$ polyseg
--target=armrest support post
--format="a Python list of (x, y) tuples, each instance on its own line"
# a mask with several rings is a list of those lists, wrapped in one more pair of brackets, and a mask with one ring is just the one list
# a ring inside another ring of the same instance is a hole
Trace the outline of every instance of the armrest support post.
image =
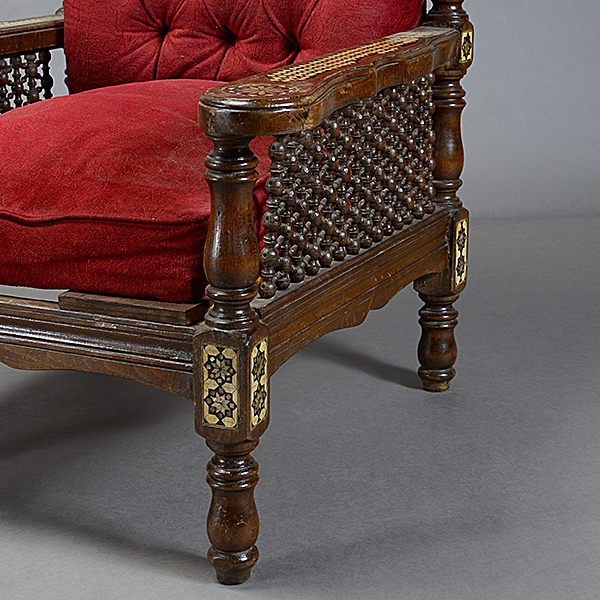
[(457, 29), (461, 35), (459, 51), (452, 63), (436, 71), (436, 81), (433, 87), (433, 98), (436, 108), (434, 115), (434, 127), (436, 135), (435, 148), (436, 168), (434, 172), (434, 182), (437, 192), (436, 203), (456, 212), (462, 208), (462, 203), (456, 193), (462, 184), (460, 177), (464, 163), (464, 154), (461, 133), (461, 114), (466, 104), (464, 98), (465, 92), (461, 85), (461, 80), (472, 60), (473, 29), (468, 16), (462, 6), (464, 0), (433, 0), (433, 6), (425, 19), (425, 24), (440, 27), (447, 27)]
[(208, 474), (207, 480), (212, 489), (212, 500), (207, 521), (207, 533), (212, 544), (207, 556), (222, 583), (237, 584), (246, 580), (258, 558), (258, 551), (255, 545), (259, 530), (259, 520), (254, 498), (254, 489), (258, 481), (258, 464), (250, 454), (268, 425), (268, 333), (250, 304), (257, 292), (256, 280), (259, 274), (258, 242), (254, 224), (252, 196), (257, 174), (258, 160), (248, 146), (253, 137), (208, 133), (214, 147), (204, 162), (208, 168), (205, 174), (211, 193), (211, 216), (204, 254), (205, 272), (209, 282), (206, 292), (213, 304), (204, 321), (211, 327), (196, 338), (195, 365), (196, 388), (195, 399), (197, 432), (204, 437), (215, 455), (207, 466)]
[(252, 137), (239, 137), (211, 133), (207, 135), (215, 146), (204, 162), (208, 168), (205, 174), (211, 193), (211, 218), (205, 246), (204, 266), (209, 285), (206, 293), (214, 304), (204, 320), (217, 329), (252, 329), (259, 317), (249, 305), (257, 293), (256, 282), (259, 272), (259, 262), (258, 245), (252, 210), (252, 197), (254, 184), (258, 177), (256, 170), (259, 161), (248, 147)]
[(461, 85), (460, 81), (466, 71), (462, 69), (447, 70), (436, 71), (436, 80), (433, 86), (433, 99), (435, 106), (434, 119), (434, 129), (435, 133), (434, 152), (436, 164), (434, 172), (434, 185), (436, 189), (435, 203), (455, 211), (462, 207), (462, 202), (456, 193), (463, 183), (460, 177), (464, 164), (464, 153), (461, 132), (461, 114), (466, 104), (464, 98), (465, 92)]

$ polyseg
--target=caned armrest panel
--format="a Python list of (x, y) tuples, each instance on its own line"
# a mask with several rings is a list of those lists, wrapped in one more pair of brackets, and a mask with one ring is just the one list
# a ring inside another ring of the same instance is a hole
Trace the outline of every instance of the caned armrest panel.
[(63, 48), (64, 30), (64, 18), (61, 14), (15, 21), (0, 21), (0, 56), (28, 52), (42, 49)]
[(204, 93), (199, 104), (200, 125), (208, 132), (241, 135), (270, 135), (291, 133), (315, 127), (336, 109), (373, 97), (383, 88), (408, 82), (430, 73), (451, 61), (457, 51), (459, 34), (453, 29), (420, 27), (414, 30), (393, 35), (371, 43), (344, 50), (213, 88)]

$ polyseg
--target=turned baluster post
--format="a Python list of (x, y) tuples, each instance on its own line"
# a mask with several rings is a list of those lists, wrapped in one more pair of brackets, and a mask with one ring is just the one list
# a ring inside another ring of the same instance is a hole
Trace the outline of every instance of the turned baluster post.
[(460, 177), (463, 169), (464, 155), (461, 133), (461, 115), (466, 103), (461, 81), (472, 61), (473, 45), (473, 28), (464, 9), (462, 0), (433, 0), (433, 6), (423, 21), (423, 25), (454, 28), (459, 32), (457, 55), (452, 63), (436, 71), (433, 89), (435, 142), (434, 147), (435, 168), (433, 182), (436, 189), (435, 205), (449, 209), (450, 223), (448, 234), (449, 257), (447, 265), (443, 273), (426, 276), (416, 281), (414, 285), (424, 303), (423, 308), (419, 311), (422, 334), (418, 350), (418, 356), (420, 363), (419, 374), (427, 391), (446, 391), (455, 374), (454, 365), (457, 355), (457, 347), (454, 335), (458, 313), (453, 305), (466, 285), (467, 240), (468, 232), (468, 213), (457, 194), (462, 184)]
[(254, 499), (254, 488), (258, 481), (258, 465), (251, 454), (268, 423), (268, 406), (267, 333), (250, 304), (257, 292), (256, 282), (259, 271), (258, 246), (253, 218), (252, 197), (256, 173), (257, 160), (248, 145), (252, 138), (207, 133), (215, 145), (205, 162), (207, 170), (205, 175), (211, 192), (211, 219), (205, 247), (204, 264), (208, 281), (207, 294), (212, 303), (204, 321), (211, 328), (198, 334), (196, 346), (196, 430), (204, 437), (214, 456), (207, 466), (207, 480), (212, 490), (212, 499), (207, 521), (207, 530), (211, 545), (208, 556), (220, 582), (228, 584), (243, 583), (250, 575), (251, 569), (258, 560), (258, 551), (255, 545), (259, 529), (258, 515)]

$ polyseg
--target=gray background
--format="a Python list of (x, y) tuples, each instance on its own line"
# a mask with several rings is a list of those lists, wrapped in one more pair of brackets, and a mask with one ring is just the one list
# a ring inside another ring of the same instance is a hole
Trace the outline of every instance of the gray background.
[[(0, 367), (0, 599), (190, 598), (480, 600), (597, 600), (600, 596), (600, 425), (599, 211), (598, 26), (598, 1), (466, 2), (476, 29), (476, 61), (465, 81), (469, 104), (464, 114), (466, 161), (461, 197), (472, 212), (469, 284), (460, 301), (458, 374), (449, 393), (434, 395), (421, 392), (415, 372), (419, 298), (408, 288), (358, 328), (332, 333), (299, 353), (272, 378), (272, 422), (255, 454), (263, 476), (256, 493), (261, 519), (260, 560), (250, 581), (238, 588), (219, 587), (203, 554), (207, 545), (203, 526), (210, 493), (202, 478), (209, 453), (192, 429), (192, 407), (183, 399), (133, 383), (96, 375), (64, 372), (22, 372)], [(3, 0), (0, 20), (52, 13), (56, 3)]]

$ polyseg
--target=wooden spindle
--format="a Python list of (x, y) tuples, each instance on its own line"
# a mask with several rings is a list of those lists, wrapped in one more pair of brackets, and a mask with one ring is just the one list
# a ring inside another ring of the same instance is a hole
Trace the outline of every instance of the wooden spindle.
[(257, 562), (259, 553), (255, 545), (259, 530), (259, 520), (254, 498), (254, 489), (258, 481), (258, 465), (249, 453), (258, 445), (257, 441), (229, 444), (218, 443), (210, 440), (206, 442), (216, 454), (207, 466), (208, 473), (207, 480), (213, 491), (213, 495), (207, 521), (207, 532), (212, 545), (208, 552), (208, 558), (216, 570), (218, 580), (225, 584), (240, 584), (249, 578), (252, 568)]

